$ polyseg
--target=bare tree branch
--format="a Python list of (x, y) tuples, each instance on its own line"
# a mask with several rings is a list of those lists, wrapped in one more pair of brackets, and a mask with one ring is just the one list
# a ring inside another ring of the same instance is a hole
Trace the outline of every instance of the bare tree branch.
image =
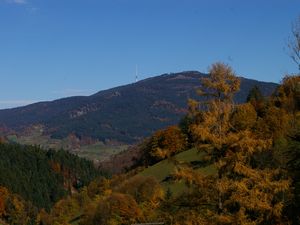
[(292, 60), (297, 64), (297, 65), (300, 72), (300, 15), (297, 20), (292, 24), (292, 28), (291, 33), (293, 35), (289, 38), (288, 43), (288, 48), (290, 49), (290, 53), (289, 54)]

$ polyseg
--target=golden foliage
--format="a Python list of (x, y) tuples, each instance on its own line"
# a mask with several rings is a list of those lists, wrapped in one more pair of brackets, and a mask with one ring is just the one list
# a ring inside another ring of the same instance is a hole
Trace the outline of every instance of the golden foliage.
[(223, 63), (218, 62), (214, 64), (210, 67), (209, 73), (209, 77), (201, 78), (202, 86), (199, 90), (197, 90), (199, 95), (201, 95), (211, 97), (218, 101), (231, 101), (234, 94), (235, 92), (239, 91), (240, 81), (235, 75), (231, 67)]
[(282, 81), (274, 96), (273, 95), (274, 99), (276, 105), (287, 110), (288, 111), (295, 113), (300, 110), (300, 78), (299, 74), (294, 76), (285, 76)]
[(257, 118), (257, 114), (255, 109), (253, 105), (250, 103), (247, 103), (243, 104), (236, 106), (235, 110), (232, 115), (231, 122), (233, 127), (238, 130), (242, 130), (251, 129), (255, 126)]
[(200, 205), (206, 205), (206, 210), (201, 212), (201, 218), (208, 224), (259, 224), (264, 221), (272, 221), (276, 224), (280, 223), (283, 206), (283, 198), (281, 197), (288, 189), (291, 182), (287, 179), (283, 179), (279, 170), (265, 169), (255, 168), (252, 163), (254, 155), (260, 152), (269, 150), (272, 144), (272, 140), (265, 136), (260, 137), (251, 130), (256, 124), (257, 117), (256, 113), (251, 104), (246, 104), (236, 107), (233, 103), (232, 99), (233, 95), (239, 88), (239, 81), (232, 71), (232, 69), (226, 65), (218, 63), (212, 66), (208, 77), (202, 80), (202, 86), (199, 92), (202, 95), (210, 97), (204, 106), (199, 103), (199, 108), (204, 110), (198, 114), (195, 101), (190, 107), (192, 110), (191, 115), (201, 115), (198, 121), (191, 125), (191, 130), (200, 151), (205, 151), (209, 159), (214, 162), (218, 172), (216, 176), (205, 176), (194, 170), (187, 168), (182, 168), (177, 171), (176, 176), (179, 179), (185, 179), (187, 183), (193, 186), (195, 190), (195, 195), (198, 199), (198, 210)]
[(277, 139), (287, 134), (289, 129), (292, 127), (292, 117), (285, 109), (276, 107), (277, 106), (270, 106), (265, 110), (265, 114), (263, 118), (259, 118), (256, 125), (255, 129), (257, 134), (261, 137), (266, 138)]
[(85, 214), (85, 218), (81, 223), (86, 225), (91, 224), (100, 224), (104, 225), (119, 224), (131, 224), (137, 221), (142, 215), (141, 211), (138, 206), (138, 205), (132, 196), (120, 193), (112, 193), (111, 195), (106, 197), (99, 200), (97, 205), (92, 206), (95, 208), (90, 208), (93, 212), (89, 214)]
[(152, 209), (158, 207), (160, 202), (164, 197), (164, 192), (159, 183), (154, 177), (149, 177), (139, 176), (137, 175), (129, 179), (120, 185), (117, 189), (119, 192), (128, 194), (134, 197), (138, 204), (148, 202), (150, 205)]
[(24, 200), (19, 196), (15, 194), (10, 193), (8, 189), (0, 186), (0, 220), (1, 222), (1, 218), (9, 224), (16, 225), (24, 225), (28, 223), (30, 218), (29, 217), (28, 206)]
[(150, 155), (155, 158), (159, 160), (167, 158), (185, 149), (187, 145), (187, 139), (185, 136), (177, 126), (171, 126), (163, 130), (160, 130), (154, 133), (151, 138), (149, 144), (148, 142), (148, 147), (147, 151), (149, 151)]
[(7, 199), (9, 194), (8, 190), (4, 187), (1, 187), (0, 185), (0, 218), (4, 216), (5, 216), (6, 213), (5, 208), (5, 203)]

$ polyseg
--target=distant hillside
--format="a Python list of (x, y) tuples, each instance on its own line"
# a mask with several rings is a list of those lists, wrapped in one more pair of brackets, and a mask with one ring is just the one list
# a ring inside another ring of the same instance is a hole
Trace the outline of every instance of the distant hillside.
[[(133, 143), (149, 135), (154, 131), (165, 127), (169, 125), (176, 124), (186, 112), (188, 98), (198, 98), (195, 92), (200, 83), (199, 78), (206, 75), (195, 71), (170, 74), (165, 74), (155, 77), (146, 79), (139, 82), (102, 91), (87, 97), (73, 97), (61, 99), (50, 102), (42, 102), (22, 107), (12, 109), (0, 110), (0, 132), (6, 132), (10, 131), (21, 132), (25, 132), (30, 129), (33, 125), (39, 125), (43, 133), (52, 137), (61, 139), (71, 134), (76, 136), (83, 140), (87, 138), (96, 139), (105, 142), (113, 141), (127, 143)], [(242, 78), (241, 90), (235, 97), (235, 101), (240, 103), (245, 101), (250, 89), (255, 85), (258, 85), (264, 95), (270, 95), (278, 84), (275, 84)]]

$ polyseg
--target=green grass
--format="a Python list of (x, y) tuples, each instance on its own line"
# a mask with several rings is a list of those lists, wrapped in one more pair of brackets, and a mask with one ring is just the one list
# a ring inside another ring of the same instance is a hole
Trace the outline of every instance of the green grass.
[(68, 142), (66, 139), (58, 140), (60, 139), (51, 139), (50, 136), (44, 135), (42, 130), (38, 128), (34, 128), (30, 131), (30, 135), (24, 135), (20, 136), (12, 135), (8, 136), (8, 139), (13, 142), (20, 143), (18, 144), (33, 145), (38, 145), (43, 148), (47, 149), (51, 148), (55, 149), (59, 149), (64, 148), (62, 149), (67, 149), (69, 143)]
[[(175, 196), (185, 191), (187, 191), (187, 187), (184, 182), (172, 182), (165, 179), (169, 177), (174, 173), (176, 167), (173, 160), (166, 159), (154, 165), (149, 167), (142, 171), (139, 175), (146, 176), (154, 176), (161, 184), (165, 191), (169, 188)], [(204, 153), (199, 153), (195, 148), (188, 150), (180, 153), (173, 157), (181, 164), (188, 164), (192, 165), (192, 163), (199, 162), (203, 161)], [(195, 170), (197, 170), (206, 174), (213, 174), (217, 171), (213, 165), (199, 166), (197, 164), (193, 166)]]
[(125, 150), (128, 146), (127, 145), (113, 146), (109, 146), (104, 144), (100, 142), (98, 142), (95, 144), (81, 147), (76, 153), (78, 156), (86, 158), (92, 160), (98, 160), (102, 161), (109, 158), (112, 154), (113, 155), (120, 153), (120, 152)]
[(128, 146), (126, 145), (110, 146), (100, 142), (91, 145), (81, 146), (76, 148), (72, 147), (72, 143), (68, 138), (60, 139), (53, 139), (49, 136), (43, 135), (42, 130), (38, 129), (32, 129), (29, 135), (20, 136), (12, 135), (8, 136), (9, 140), (20, 144), (31, 145), (37, 145), (45, 149), (64, 149), (69, 151), (82, 157), (95, 161), (102, 161), (109, 158), (110, 156), (118, 153), (125, 150)]

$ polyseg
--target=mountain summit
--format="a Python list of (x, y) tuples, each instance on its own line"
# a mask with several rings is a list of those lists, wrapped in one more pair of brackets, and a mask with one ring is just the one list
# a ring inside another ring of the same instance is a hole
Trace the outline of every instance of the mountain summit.
[[(90, 96), (81, 96), (65, 98), (49, 102), (41, 102), (22, 107), (11, 109), (0, 110), (0, 124), (1, 130), (10, 130), (16, 132), (23, 132), (33, 126), (38, 126), (42, 127), (42, 131), (45, 135), (49, 135), (53, 138), (61, 139), (70, 135), (74, 135), (79, 138), (91, 138), (105, 142), (110, 141), (114, 141), (126, 143), (133, 143), (149, 135), (156, 130), (178, 123), (181, 117), (186, 113), (187, 105), (187, 99), (192, 98), (199, 99), (195, 91), (200, 84), (200, 78), (206, 75), (196, 71), (189, 71), (179, 73), (165, 74), (147, 79), (134, 83), (102, 91)], [(241, 90), (235, 95), (235, 101), (239, 103), (245, 102), (250, 89), (254, 86), (258, 86), (264, 95), (267, 96), (273, 92), (277, 84), (241, 78)]]

